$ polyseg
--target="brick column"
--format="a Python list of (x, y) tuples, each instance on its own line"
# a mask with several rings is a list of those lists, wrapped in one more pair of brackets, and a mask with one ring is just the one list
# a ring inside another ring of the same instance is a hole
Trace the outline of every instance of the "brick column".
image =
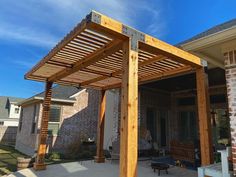
[(231, 137), (232, 153), (233, 163), (234, 175), (236, 175), (236, 49), (234, 50), (232, 50), (225, 52), (224, 53), (225, 58), (226, 82), (227, 89), (229, 113), (230, 123)]
[(46, 144), (48, 132), (48, 124), (50, 107), (51, 103), (52, 85), (54, 83), (50, 82), (47, 82), (45, 88), (45, 93), (43, 105), (43, 109), (41, 122), (39, 138), (38, 145), (37, 155), (36, 160), (34, 164), (34, 169), (37, 170), (44, 170), (46, 169), (45, 158), (46, 148)]

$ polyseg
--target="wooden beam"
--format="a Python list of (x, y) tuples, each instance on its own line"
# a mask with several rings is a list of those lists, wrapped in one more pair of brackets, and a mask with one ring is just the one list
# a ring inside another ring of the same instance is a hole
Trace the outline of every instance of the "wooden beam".
[(137, 177), (137, 162), (138, 140), (137, 136), (138, 124), (138, 52), (131, 49), (131, 41), (125, 41), (123, 45), (123, 61), (122, 84), (121, 108), (121, 117), (120, 140), (120, 177)]
[[(86, 81), (82, 82), (81, 85), (81, 86), (85, 86), (90, 84), (96, 82), (103, 80), (104, 80), (110, 77), (114, 77), (122, 73), (122, 72), (123, 71), (120, 70), (116, 71), (112, 73), (108, 76), (102, 75), (104, 76), (100, 76), (96, 78)], [(147, 65), (160, 61), (164, 59), (166, 59), (166, 57), (162, 56), (159, 56), (152, 58), (148, 60), (141, 62), (138, 67), (140, 68)]]
[(52, 88), (52, 82), (46, 82), (45, 90), (45, 94), (43, 104), (43, 109), (41, 122), (39, 138), (38, 143), (38, 147), (36, 160), (34, 164), (34, 169), (37, 170), (42, 170), (46, 169), (45, 158), (46, 151), (47, 145), (48, 127), (49, 115), (51, 102)]
[(192, 66), (193, 67), (198, 68), (202, 66), (200, 58), (192, 54), (180, 49), (176, 47), (166, 43), (160, 40), (147, 35), (145, 35), (145, 43), (140, 42), (140, 49), (154, 54), (160, 54), (172, 59), (180, 63)]
[(47, 80), (49, 81), (56, 81), (61, 79), (71, 74), (75, 73), (75, 72), (84, 68), (100, 60), (101, 59), (106, 57), (112, 54), (121, 49), (122, 45), (121, 41), (119, 40), (113, 40), (115, 41), (111, 42), (107, 45), (106, 45), (95, 52), (88, 56), (84, 59), (80, 60), (73, 65), (72, 68), (68, 68), (57, 73), (52, 76)]
[(100, 109), (99, 114), (98, 121), (97, 138), (97, 149), (96, 153), (95, 162), (99, 163), (103, 163), (105, 162), (104, 151), (103, 153), (104, 136), (105, 119), (105, 115), (106, 99), (105, 90), (102, 90), (101, 93), (100, 103), (99, 108)]
[(190, 66), (182, 66), (184, 67), (174, 68), (176, 69), (171, 69), (171, 70), (158, 73), (150, 74), (148, 76), (144, 76), (141, 78), (139, 78), (139, 83), (142, 84), (149, 82), (152, 82), (160, 79), (164, 79), (171, 76), (177, 76), (177, 75), (185, 73), (190, 71), (194, 69)]
[(212, 136), (211, 129), (210, 110), (210, 105), (208, 89), (208, 78), (206, 73), (205, 72), (203, 67), (196, 70), (197, 93), (198, 108), (199, 126), (200, 135), (201, 163), (202, 166), (212, 164), (213, 162), (213, 153)]
[[(139, 85), (144, 84), (149, 82), (153, 82), (161, 79), (165, 79), (170, 77), (182, 75), (186, 73), (190, 73), (189, 72), (193, 71), (193, 67), (192, 69), (190, 66), (184, 66), (182, 67), (168, 71), (169, 72), (165, 72), (157, 73), (152, 75), (146, 76), (148, 77), (139, 78), (139, 83), (138, 83)], [(101, 89), (106, 90), (112, 89), (119, 88), (121, 87), (121, 83), (116, 83), (118, 84), (110, 85), (106, 86)]]
[[(143, 33), (144, 37), (144, 41), (139, 43), (141, 44), (145, 44), (146, 46), (153, 47), (159, 54), (163, 54), (166, 56), (168, 55), (184, 64), (188, 64), (192, 66), (197, 67), (201, 66), (201, 59), (198, 57), (178, 48), (162, 41), (158, 39)], [(99, 16), (100, 19), (98, 23), (97, 21), (92, 19), (92, 22), (97, 25), (97, 29), (103, 27), (102, 31), (106, 30), (107, 31), (113, 31), (114, 33), (113, 35), (119, 36), (119, 34), (123, 34), (124, 36), (123, 29), (124, 25), (120, 22), (95, 11), (91, 11), (92, 16)], [(142, 33), (137, 30), (133, 29), (136, 33)]]

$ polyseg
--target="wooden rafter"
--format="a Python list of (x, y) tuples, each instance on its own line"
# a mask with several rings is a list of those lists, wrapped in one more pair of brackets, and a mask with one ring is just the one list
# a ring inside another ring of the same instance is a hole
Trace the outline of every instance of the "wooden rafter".
[[(29, 72), (25, 76), (26, 78), (41, 81), (51, 81), (55, 83), (64, 83), (79, 86), (97, 88), (101, 89), (108, 88), (112, 88), (112, 86), (121, 84), (122, 65), (123, 55), (121, 47), (122, 45), (127, 39), (132, 38), (136, 41), (138, 55), (139, 71), (138, 69), (139, 81), (148, 81), (148, 79), (152, 80), (159, 79), (159, 75), (166, 76), (172, 70), (182, 72), (181, 68), (186, 68), (191, 67), (195, 69), (199, 68), (202, 64), (200, 58), (148, 35), (138, 31), (115, 20), (94, 11), (92, 11), (85, 19), (56, 46), (52, 51)], [(131, 49), (135, 48), (133, 41), (131, 44)], [(83, 73), (81, 77), (81, 72), (87, 73), (86, 77)], [(119, 83), (116, 82), (120, 79)]]
[(105, 46), (95, 53), (93, 53), (89, 56), (87, 56), (85, 60), (81, 60), (75, 63), (72, 68), (71, 68), (64, 70), (63, 70), (59, 73), (57, 73), (49, 78), (48, 80), (51, 81), (56, 81), (67, 76), (92, 64), (93, 63), (94, 63), (102, 58), (103, 58), (113, 53), (121, 48), (121, 44), (122, 44), (119, 40), (115, 40), (115, 41), (110, 43), (106, 46)]

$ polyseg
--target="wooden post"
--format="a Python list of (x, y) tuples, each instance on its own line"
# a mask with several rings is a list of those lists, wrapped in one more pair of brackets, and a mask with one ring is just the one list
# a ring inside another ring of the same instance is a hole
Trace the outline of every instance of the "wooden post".
[(137, 177), (137, 147), (138, 141), (137, 137), (138, 121), (138, 52), (131, 48), (131, 38), (129, 41), (125, 41), (123, 45), (123, 69), (122, 74), (121, 107), (121, 111), (120, 144), (120, 177)]
[(212, 164), (213, 162), (213, 151), (211, 126), (210, 113), (210, 105), (208, 89), (208, 77), (204, 70), (204, 68), (203, 67), (196, 70), (197, 91), (198, 109), (199, 124), (201, 153), (201, 164), (202, 166)]
[(45, 158), (46, 148), (46, 144), (48, 132), (48, 125), (50, 106), (51, 102), (52, 86), (53, 83), (51, 82), (46, 82), (45, 91), (45, 93), (43, 105), (43, 109), (41, 122), (39, 138), (38, 144), (38, 148), (36, 160), (34, 164), (34, 169), (37, 170), (42, 170), (46, 169)]
[(104, 134), (105, 118), (105, 113), (106, 101), (105, 90), (102, 90), (101, 93), (100, 106), (99, 110), (100, 109), (99, 113), (98, 122), (97, 139), (97, 150), (95, 160), (95, 162), (100, 163), (104, 163), (105, 161), (104, 153), (103, 150), (104, 138)]

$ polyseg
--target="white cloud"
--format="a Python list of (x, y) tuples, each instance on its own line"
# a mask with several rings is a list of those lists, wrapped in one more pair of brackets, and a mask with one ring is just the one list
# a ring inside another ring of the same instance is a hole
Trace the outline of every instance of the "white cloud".
[(8, 40), (12, 42), (19, 42), (33, 45), (40, 46), (51, 47), (56, 44), (56, 43), (58, 39), (54, 36), (46, 33), (42, 33), (41, 31), (34, 31), (34, 29), (30, 29), (26, 27), (22, 27), (20, 26), (7, 24), (7, 25), (0, 23), (1, 28), (0, 29), (0, 38), (6, 40)]
[(135, 17), (140, 13), (146, 12), (145, 13), (152, 17), (149, 21), (145, 31), (153, 35), (159, 34), (158, 37), (163, 34), (165, 24), (162, 21), (160, 8), (154, 8), (150, 3), (143, 0), (125, 1), (127, 0), (56, 0), (44, 0), (38, 1), (30, 0), (26, 0), (19, 2), (12, 0), (3, 0), (0, 10), (0, 39), (2, 39), (14, 42), (19, 42), (32, 45), (43, 46), (47, 48), (50, 48), (56, 44), (65, 34), (93, 9), (97, 11), (112, 17), (124, 23), (135, 27), (143, 23)]
[(18, 66), (25, 69), (29, 69), (33, 67), (32, 66), (36, 63), (27, 62), (29, 61), (19, 60), (14, 60), (11, 62), (15, 65), (19, 65)]

